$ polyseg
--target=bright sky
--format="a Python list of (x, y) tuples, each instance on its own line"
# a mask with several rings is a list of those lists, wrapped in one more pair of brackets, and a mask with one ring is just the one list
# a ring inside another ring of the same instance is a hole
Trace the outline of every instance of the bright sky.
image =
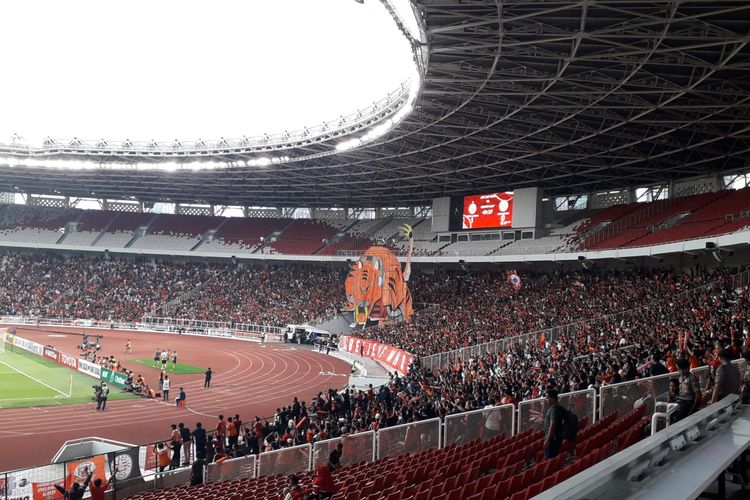
[[(0, 57), (4, 68), (0, 86), (0, 143), (9, 143), (13, 134), (21, 135), (25, 144), (40, 144), (45, 137), (145, 141), (153, 139), (160, 141), (232, 138), (295, 130), (354, 112), (381, 99), (414, 72), (409, 46), (379, 0), (365, 0), (363, 5), (353, 0), (252, 0), (248, 1), (144, 0), (4, 0), (0, 2)], [(408, 0), (398, 0), (399, 7), (408, 5)]]

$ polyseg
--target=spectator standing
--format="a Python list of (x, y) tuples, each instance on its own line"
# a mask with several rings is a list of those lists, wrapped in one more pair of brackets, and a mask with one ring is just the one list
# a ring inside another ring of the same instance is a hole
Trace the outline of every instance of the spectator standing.
[(200, 458), (194, 462), (190, 470), (190, 486), (198, 486), (199, 484), (203, 484), (203, 479), (205, 475), (206, 471), (206, 459)]
[(171, 460), (169, 453), (170, 448), (168, 444), (162, 443), (160, 442), (155, 445), (154, 449), (157, 459), (157, 464), (159, 472), (163, 472), (170, 464)]
[(62, 486), (55, 484), (54, 486), (63, 496), (65, 500), (81, 500), (83, 497), (90, 482), (92, 477), (92, 473), (88, 471), (88, 475), (83, 485), (83, 486), (76, 482), (72, 483), (70, 490), (67, 490)]
[[(494, 437), (500, 434), (501, 426), (501, 415), (499, 410), (487, 412), (485, 424), (485, 439), (489, 439)], [(495, 398), (490, 398), (490, 404), (485, 407), (485, 409), (490, 409), (495, 407), (496, 403)]]
[(216, 426), (216, 435), (218, 440), (219, 440), (223, 447), (226, 441), (227, 428), (227, 424), (224, 420), (224, 415), (219, 415), (219, 419)]
[(652, 362), (649, 368), (649, 376), (654, 376), (663, 375), (669, 373), (669, 371), (667, 367), (661, 363), (661, 356), (657, 353), (652, 354)]
[(170, 382), (169, 378), (166, 374), (163, 379), (162, 383), (163, 401), (169, 401)]
[(676, 400), (678, 408), (675, 414), (675, 421), (678, 421), (690, 415), (698, 406), (701, 399), (701, 393), (698, 378), (690, 372), (690, 361), (685, 358), (679, 358), (676, 363), (680, 374), (678, 379), (679, 383), (679, 391)]
[(193, 464), (191, 469), (190, 480), (190, 485), (195, 486), (203, 484), (206, 465), (205, 459), (199, 458)]
[(110, 478), (108, 479), (106, 483), (103, 483), (102, 479), (98, 478), (88, 485), (91, 493), (90, 500), (105, 500), (105, 493), (109, 486), (113, 478), (115, 478), (117, 472), (117, 468), (115, 468), (114, 472)]
[(549, 407), (545, 415), (544, 424), (545, 437), (544, 446), (544, 455), (545, 459), (551, 459), (556, 457), (562, 443), (562, 425), (563, 413), (558, 401), (558, 391), (550, 388), (547, 392), (546, 401)]
[(338, 490), (331, 472), (336, 468), (333, 464), (328, 463), (328, 464), (318, 466), (317, 471), (317, 475), (313, 482), (313, 493), (317, 495), (319, 499), (331, 498)]
[(731, 363), (732, 351), (728, 349), (724, 349), (719, 352), (719, 356), (721, 363), (716, 371), (716, 379), (711, 400), (712, 404), (719, 401), (728, 395), (740, 393), (740, 386), (741, 376), (738, 368)]
[(192, 434), (189, 428), (184, 425), (181, 421), (178, 426), (182, 441), (182, 447), (183, 461), (182, 465), (190, 465), (191, 456), (191, 452)]
[(177, 469), (180, 465), (180, 454), (182, 443), (182, 438), (180, 433), (175, 424), (171, 424), (171, 429), (170, 444), (173, 451), (172, 458), (169, 466), (169, 470)]
[(201, 458), (205, 459), (206, 455), (207, 436), (205, 429), (203, 429), (201, 422), (197, 422), (195, 430), (192, 433), (192, 437), (195, 444), (195, 450), (196, 458)]
[(210, 367), (209, 366), (206, 372), (205, 371), (204, 388), (210, 388), (211, 380), (213, 372), (212, 371)]
[(236, 451), (238, 443), (239, 431), (235, 422), (232, 417), (228, 417), (226, 428), (227, 426), (228, 444), (228, 449), (232, 451)]

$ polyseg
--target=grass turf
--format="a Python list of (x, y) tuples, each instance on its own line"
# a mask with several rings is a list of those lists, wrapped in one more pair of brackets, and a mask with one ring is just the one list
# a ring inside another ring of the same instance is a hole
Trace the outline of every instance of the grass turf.
[[(60, 365), (51, 360), (40, 357), (16, 347), (5, 344), (5, 353), (0, 353), (0, 408), (12, 408), (63, 405), (90, 402), (93, 391), (92, 387), (97, 381), (93, 378)], [(108, 401), (133, 398), (132, 394), (123, 392), (112, 386)], [(74, 377), (71, 395), (67, 396), (70, 386), (70, 376)]]
[[(167, 364), (167, 372), (177, 374), (204, 374), (207, 368), (203, 368), (178, 362), (176, 368), (177, 369), (172, 369), (172, 364), (170, 360)], [(153, 358), (131, 358), (130, 361), (149, 367), (154, 367), (154, 363)]]

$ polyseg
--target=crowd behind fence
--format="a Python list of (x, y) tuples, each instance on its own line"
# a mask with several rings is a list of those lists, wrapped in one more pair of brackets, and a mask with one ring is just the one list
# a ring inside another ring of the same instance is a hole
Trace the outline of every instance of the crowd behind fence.
[[(495, 354), (508, 351), (513, 347), (525, 347), (527, 343), (534, 343), (538, 345), (544, 342), (548, 343), (561, 342), (574, 336), (585, 326), (596, 327), (602, 327), (613, 324), (618, 325), (628, 318), (637, 317), (650, 308), (655, 304), (648, 304), (633, 309), (602, 316), (596, 317), (551, 328), (477, 344), (458, 349), (421, 357), (420, 362), (422, 367), (434, 371), (449, 369), (460, 360), (476, 359), (491, 354)], [(725, 278), (707, 283), (675, 295), (672, 301), (693, 294), (700, 293), (706, 289), (722, 284), (727, 284), (734, 289), (750, 286), (750, 270), (746, 270)]]
[[(514, 435), (532, 429), (541, 429), (548, 406), (545, 397), (513, 404), (498, 406), (384, 428), (262, 453), (227, 459), (221, 463), (209, 463), (205, 472), (205, 482), (217, 482), (274, 475), (284, 475), (312, 470), (328, 461), (330, 454), (339, 443), (343, 444), (342, 466), (436, 448), (487, 440), (499, 434)], [(101, 470), (108, 478), (117, 463), (117, 478), (111, 484), (113, 498), (122, 497), (142, 491), (189, 483), (190, 467), (159, 472), (154, 448), (155, 442), (101, 455), (59, 463), (0, 473), (0, 492), (4, 492), (3, 499), (34, 498), (34, 491), (48, 491), (56, 484), (64, 484), (67, 489), (73, 480), (81, 480), (82, 470), (87, 466), (102, 478)], [(591, 389), (560, 394), (560, 404), (575, 413), (580, 419), (586, 417), (592, 423), (615, 412), (620, 416), (641, 405), (647, 405), (647, 416), (654, 412), (656, 402), (667, 401), (669, 380), (679, 373), (663, 375), (603, 386), (599, 390)], [(707, 388), (710, 374), (708, 366), (693, 370), (703, 389)], [(740, 359), (734, 362), (743, 373), (747, 368), (746, 360)], [(195, 444), (191, 442), (190, 457), (196, 457)]]

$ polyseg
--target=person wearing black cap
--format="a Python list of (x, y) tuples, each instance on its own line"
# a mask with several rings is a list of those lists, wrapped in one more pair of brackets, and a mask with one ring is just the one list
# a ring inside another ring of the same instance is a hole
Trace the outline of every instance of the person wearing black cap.
[(739, 370), (736, 366), (731, 363), (731, 359), (732, 353), (730, 349), (724, 349), (719, 352), (719, 356), (721, 363), (716, 371), (716, 379), (711, 400), (712, 405), (730, 394), (740, 394), (740, 382), (741, 378)]
[(675, 414), (675, 421), (679, 421), (694, 412), (701, 400), (701, 392), (698, 379), (695, 375), (690, 372), (690, 363), (688, 359), (684, 358), (679, 358), (676, 363), (679, 370), (680, 375), (678, 379), (679, 385), (679, 390), (676, 401), (679, 406)]

